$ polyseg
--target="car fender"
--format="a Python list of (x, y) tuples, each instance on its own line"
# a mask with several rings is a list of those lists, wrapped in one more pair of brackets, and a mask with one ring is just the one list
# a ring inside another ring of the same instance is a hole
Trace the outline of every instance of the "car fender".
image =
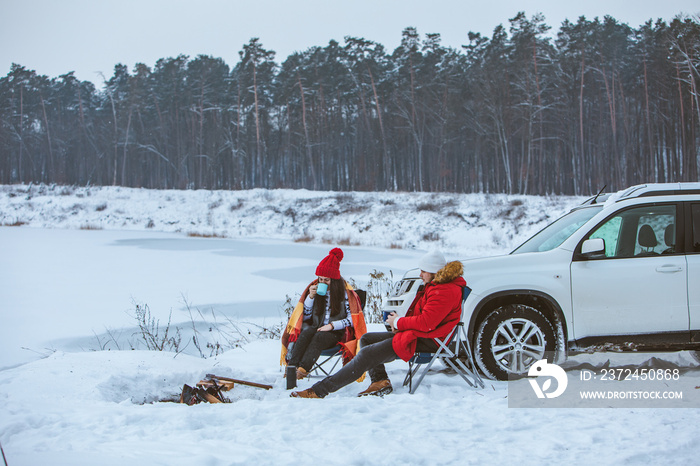
[(572, 252), (564, 249), (557, 248), (550, 251), (534, 253), (515, 254), (463, 261), (465, 271), (464, 276), (472, 292), (464, 303), (463, 320), (469, 323), (469, 334), (473, 335), (476, 326), (486, 313), (490, 312), (494, 303), (502, 302), (509, 296), (519, 295), (547, 301), (550, 310), (559, 314), (555, 317), (561, 320), (567, 333), (572, 326), (568, 324), (572, 319), (571, 302), (570, 264)]

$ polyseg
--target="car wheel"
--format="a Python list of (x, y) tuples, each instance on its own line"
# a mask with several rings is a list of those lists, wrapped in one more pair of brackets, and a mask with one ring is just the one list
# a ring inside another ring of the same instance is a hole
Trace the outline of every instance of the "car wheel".
[(507, 380), (511, 377), (521, 377), (526, 375), (530, 366), (539, 360), (546, 358), (551, 359), (556, 347), (554, 330), (550, 321), (538, 310), (530, 306), (519, 304), (510, 304), (499, 308), (487, 316), (478, 328), (476, 336), (475, 349), (476, 361), (483, 373), (489, 377), (499, 380)]

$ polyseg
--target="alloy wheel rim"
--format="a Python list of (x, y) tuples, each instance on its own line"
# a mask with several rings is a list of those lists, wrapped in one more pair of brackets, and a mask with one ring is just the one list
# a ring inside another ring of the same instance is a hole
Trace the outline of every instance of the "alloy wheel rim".
[(530, 366), (539, 360), (544, 358), (546, 344), (546, 340), (542, 329), (530, 320), (522, 318), (513, 318), (502, 321), (498, 326), (491, 341), (491, 352), (499, 368), (509, 373), (516, 374), (524, 374)]

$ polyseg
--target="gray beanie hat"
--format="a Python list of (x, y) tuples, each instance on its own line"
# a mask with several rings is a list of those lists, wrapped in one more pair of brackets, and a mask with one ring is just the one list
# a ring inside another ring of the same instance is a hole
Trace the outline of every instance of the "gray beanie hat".
[(428, 253), (421, 258), (419, 262), (419, 266), (421, 270), (430, 273), (436, 273), (446, 265), (446, 261), (444, 257), (440, 252), (436, 250)]

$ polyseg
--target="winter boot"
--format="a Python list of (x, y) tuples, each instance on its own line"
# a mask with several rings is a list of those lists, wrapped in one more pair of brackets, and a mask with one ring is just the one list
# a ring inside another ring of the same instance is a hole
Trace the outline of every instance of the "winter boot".
[(379, 396), (383, 397), (384, 395), (392, 393), (393, 389), (391, 383), (389, 379), (386, 379), (371, 383), (369, 387), (364, 391), (358, 394), (359, 397), (368, 395)]
[(290, 394), (290, 397), (303, 398), (313, 398), (320, 399), (320, 397), (314, 392), (312, 388), (307, 389), (299, 392), (295, 391)]
[(296, 370), (296, 376), (297, 380), (300, 380), (305, 378), (309, 376), (308, 372), (302, 367), (298, 367)]

